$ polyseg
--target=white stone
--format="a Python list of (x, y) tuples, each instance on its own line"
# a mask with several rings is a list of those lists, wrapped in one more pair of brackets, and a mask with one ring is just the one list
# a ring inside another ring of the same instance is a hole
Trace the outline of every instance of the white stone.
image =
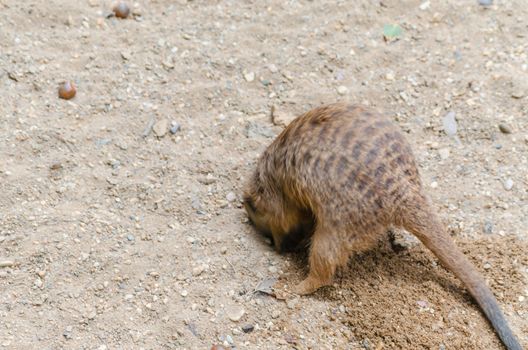
[(348, 92), (348, 88), (346, 86), (342, 86), (342, 85), (338, 87), (337, 86), (337, 91), (339, 95), (346, 95)]

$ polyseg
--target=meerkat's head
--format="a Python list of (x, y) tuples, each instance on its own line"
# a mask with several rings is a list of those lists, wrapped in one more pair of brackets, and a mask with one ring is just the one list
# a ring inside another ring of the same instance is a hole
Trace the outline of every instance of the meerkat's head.
[(268, 212), (262, 206), (262, 199), (263, 191), (258, 184), (251, 183), (246, 190), (244, 194), (243, 200), (243, 204), (248, 215), (250, 221), (260, 233), (268, 237), (272, 238), (270, 223), (270, 216)]
[(277, 197), (276, 193), (272, 190), (273, 184), (270, 179), (262, 175), (266, 172), (261, 168), (263, 163), (261, 161), (258, 165), (246, 188), (244, 195), (243, 203), (251, 223), (252, 223), (258, 232), (266, 237), (271, 239), (274, 246), (277, 251), (281, 251), (283, 239), (286, 233), (283, 223), (281, 219), (283, 211), (281, 208), (277, 208), (277, 205), (281, 205), (281, 199)]

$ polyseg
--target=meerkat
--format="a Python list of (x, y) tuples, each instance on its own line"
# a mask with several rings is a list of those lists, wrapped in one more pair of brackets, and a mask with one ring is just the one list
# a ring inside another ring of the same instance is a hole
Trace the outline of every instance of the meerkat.
[(436, 214), (423, 188), (411, 147), (396, 124), (386, 117), (363, 106), (338, 103), (313, 109), (293, 120), (262, 154), (245, 190), (243, 203), (250, 220), (258, 231), (270, 237), (278, 251), (290, 250), (302, 242), (309, 242), (309, 275), (292, 290), (297, 294), (304, 295), (312, 293), (322, 286), (331, 285), (336, 268), (345, 266), (352, 254), (372, 248), (390, 227), (400, 227), (413, 234), (438, 257), (441, 263), (461, 279), (481, 308), (508, 350), (523, 350), (513, 334), (494, 296), (477, 270), (457, 248)]

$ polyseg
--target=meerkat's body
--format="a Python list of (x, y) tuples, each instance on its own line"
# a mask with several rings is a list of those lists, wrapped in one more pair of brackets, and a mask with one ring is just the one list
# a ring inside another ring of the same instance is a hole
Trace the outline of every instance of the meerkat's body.
[(351, 254), (371, 248), (391, 226), (402, 227), (415, 235), (452, 271), (461, 279), (479, 304), (508, 349), (522, 350), (508, 326), (493, 295), (478, 272), (456, 247), (437, 218), (424, 192), (411, 148), (396, 125), (386, 117), (359, 106), (335, 104), (314, 109), (294, 120), (263, 153), (245, 192), (245, 206), (251, 220), (259, 230), (271, 236), (278, 251), (284, 250), (303, 240), (309, 240), (309, 275), (293, 290), (300, 294), (308, 294), (331, 282), (337, 267), (346, 265)]

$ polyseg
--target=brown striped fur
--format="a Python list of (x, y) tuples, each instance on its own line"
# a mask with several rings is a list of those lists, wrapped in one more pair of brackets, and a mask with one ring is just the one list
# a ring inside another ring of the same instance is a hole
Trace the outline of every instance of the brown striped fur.
[(262, 155), (245, 191), (244, 203), (250, 219), (258, 230), (272, 237), (277, 250), (282, 251), (293, 247), (301, 242), (309, 241), (309, 275), (293, 289), (297, 294), (310, 294), (322, 286), (331, 284), (336, 268), (346, 265), (351, 254), (372, 248), (390, 226), (402, 227), (415, 235), (439, 258), (441, 262), (461, 279), (479, 304), (508, 349), (521, 350), (491, 292), (478, 272), (456, 247), (437, 218), (424, 192), (411, 148), (398, 128), (392, 121), (380, 114), (358, 105), (333, 104), (313, 109), (293, 121), (272, 143)]

